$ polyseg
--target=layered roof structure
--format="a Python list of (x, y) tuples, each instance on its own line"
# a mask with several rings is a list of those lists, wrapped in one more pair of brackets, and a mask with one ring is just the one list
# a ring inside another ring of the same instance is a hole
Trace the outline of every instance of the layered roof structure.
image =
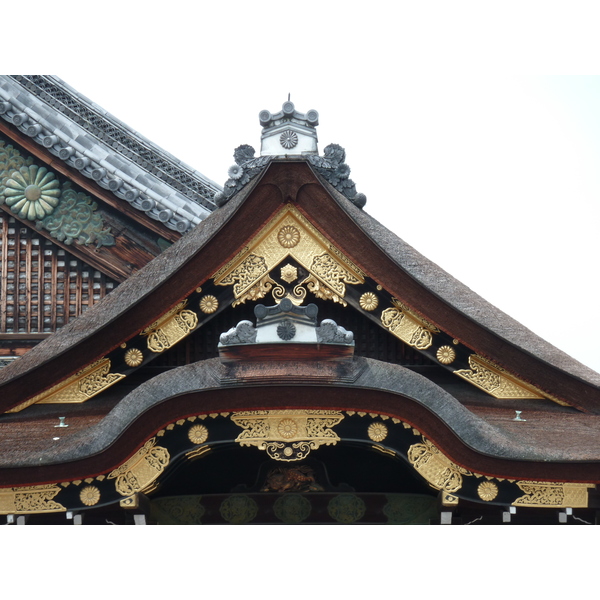
[[(317, 111), (300, 114), (289, 100), (278, 114), (260, 113), (263, 135), (261, 157), (250, 146), (239, 146), (224, 189), (211, 199), (217, 207), (183, 237), (122, 282), (110, 294), (0, 372), (0, 510), (6, 514), (100, 510), (115, 506), (139, 511), (148, 497), (150, 504), (194, 494), (216, 494), (223, 503), (213, 518), (231, 522), (232, 501), (254, 523), (263, 492), (277, 493), (330, 494), (328, 515), (340, 522), (376, 522), (393, 509), (372, 509), (368, 494), (415, 492), (439, 499), (442, 514), (474, 506), (499, 516), (510, 507), (593, 510), (600, 473), (600, 375), (558, 350), (472, 292), (365, 213), (366, 197), (355, 190), (341, 146), (330, 144), (320, 157), (316, 143)], [(311, 490), (283, 486), (282, 477), (302, 477), (313, 482)], [(234, 483), (214, 474), (235, 464), (246, 464)], [(341, 473), (350, 456), (358, 461), (354, 474)], [(22, 504), (23, 485), (39, 502)], [(333, 473), (346, 487), (333, 483)]]

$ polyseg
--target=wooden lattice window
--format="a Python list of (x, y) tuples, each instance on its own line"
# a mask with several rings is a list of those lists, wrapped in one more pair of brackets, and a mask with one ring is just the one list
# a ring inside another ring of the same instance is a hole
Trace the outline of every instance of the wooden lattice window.
[(58, 246), (34, 230), (22, 224), (0, 210), (0, 263), (2, 282), (0, 290), (0, 333), (49, 333), (56, 330), (97, 302), (119, 284)]

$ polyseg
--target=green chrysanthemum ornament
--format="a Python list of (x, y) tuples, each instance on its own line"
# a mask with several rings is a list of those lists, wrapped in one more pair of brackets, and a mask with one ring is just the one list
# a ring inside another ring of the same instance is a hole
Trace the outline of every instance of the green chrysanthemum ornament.
[(3, 193), (5, 197), (5, 202), (11, 209), (16, 214), (21, 218), (31, 220), (40, 220), (53, 212), (60, 199), (60, 185), (54, 174), (43, 167), (32, 165), (28, 167), (22, 167), (18, 170), (13, 171), (6, 181)]

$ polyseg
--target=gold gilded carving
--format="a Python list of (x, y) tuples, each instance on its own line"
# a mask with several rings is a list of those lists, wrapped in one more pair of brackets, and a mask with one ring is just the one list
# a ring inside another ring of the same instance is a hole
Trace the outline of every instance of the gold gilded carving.
[(117, 492), (123, 496), (130, 496), (135, 493), (143, 491), (162, 473), (169, 462), (170, 456), (167, 449), (156, 445), (156, 438), (152, 438), (145, 443), (143, 447), (121, 466), (109, 473), (108, 479), (117, 479), (115, 484)]
[(318, 298), (335, 302), (342, 304), (343, 306), (347, 306), (347, 302), (328, 286), (321, 281), (316, 277), (312, 275), (303, 280), (302, 285), (306, 285), (307, 289)]
[(58, 485), (51, 485), (29, 486), (0, 489), (0, 514), (21, 514), (47, 512), (61, 512), (66, 511), (65, 507), (52, 499), (62, 490)]
[(439, 362), (445, 365), (450, 364), (455, 360), (456, 356), (456, 351), (451, 347), (446, 345), (439, 348), (436, 353), (436, 357)]
[(233, 414), (231, 418), (235, 424), (241, 427), (245, 430), (236, 438), (236, 442), (243, 446), (254, 446), (266, 451), (272, 459), (283, 461), (303, 460), (311, 451), (323, 445), (336, 445), (340, 438), (331, 428), (336, 425), (343, 419), (343, 414), (337, 411), (299, 410), (274, 410), (272, 411), (244, 411)]
[(453, 493), (457, 491), (462, 487), (463, 481), (463, 475), (471, 475), (471, 472), (455, 464), (438, 450), (429, 440), (423, 437), (423, 443), (411, 445), (408, 451), (408, 459), (412, 466), (436, 489), (441, 489), (447, 492)]
[(188, 432), (188, 437), (192, 443), (197, 444), (203, 444), (207, 440), (208, 436), (208, 429), (203, 424), (198, 424), (191, 427)]
[(189, 334), (198, 325), (198, 317), (193, 311), (185, 309), (187, 299), (177, 305), (155, 322), (141, 332), (141, 335), (147, 336), (147, 345), (149, 350), (158, 354), (171, 347)]
[(289, 225), (285, 225), (287, 226), (282, 227), (278, 234), (277, 238), (280, 245), (286, 248), (293, 248), (299, 243), (300, 239), (300, 233), (296, 227)]
[(292, 283), (294, 281), (298, 278), (298, 273), (297, 268), (289, 264), (287, 264), (281, 268), (280, 276), (282, 280), (288, 283)]
[(250, 254), (233, 270), (225, 277), (218, 282), (219, 285), (233, 285), (234, 293), (236, 298), (241, 296), (270, 270), (264, 257), (254, 254)]
[(218, 309), (219, 303), (217, 299), (214, 295), (205, 295), (201, 300), (199, 306), (201, 311), (206, 314), (210, 314), (214, 313)]
[(88, 366), (62, 382), (39, 394), (7, 412), (18, 412), (31, 405), (37, 403), (43, 404), (48, 403), (81, 403), (93, 397), (125, 377), (125, 375), (117, 373), (110, 373), (111, 363), (110, 359), (104, 358)]
[(493, 500), (497, 497), (498, 493), (498, 488), (496, 484), (490, 481), (485, 481), (480, 483), (477, 489), (477, 493), (481, 499), (488, 502)]
[(527, 481), (518, 481), (517, 485), (525, 494), (512, 503), (516, 506), (528, 506), (535, 507), (544, 506), (577, 508), (587, 508), (588, 504), (588, 489), (596, 487), (592, 484), (552, 482)]
[(100, 499), (100, 492), (98, 488), (94, 486), (87, 486), (81, 490), (80, 495), (80, 500), (84, 505), (88, 506), (92, 506), (98, 503)]
[(368, 428), (368, 435), (370, 439), (376, 442), (382, 441), (387, 437), (388, 431), (386, 425), (380, 422), (376, 422), (370, 424)]
[(139, 349), (135, 348), (130, 348), (125, 354), (124, 359), (126, 364), (131, 367), (136, 367), (142, 364), (143, 360), (143, 353)]
[(301, 305), (305, 298), (307, 293), (306, 289), (305, 289), (299, 285), (295, 286), (292, 293), (288, 293), (282, 286), (277, 285), (277, 286), (273, 288), (272, 293), (273, 296), (276, 301), (279, 301), (285, 297), (289, 299), (293, 304), (297, 306)]
[(364, 281), (355, 276), (328, 253), (324, 253), (314, 257), (310, 269), (311, 273), (317, 277), (341, 297), (345, 297), (345, 283), (350, 284), (358, 284)]
[(362, 309), (369, 312), (375, 310), (379, 304), (379, 300), (375, 294), (371, 292), (367, 292), (362, 294), (359, 300), (359, 303)]
[(433, 338), (432, 333), (440, 331), (435, 326), (418, 316), (408, 308), (394, 298), (392, 300), (394, 307), (386, 309), (381, 313), (381, 321), (384, 327), (388, 329), (391, 333), (409, 345), (421, 350), (425, 350), (431, 346), (433, 342)]
[(264, 297), (265, 297), (276, 283), (269, 275), (265, 275), (258, 283), (246, 291), (240, 298), (233, 302), (232, 307), (234, 307), (243, 303), (247, 300), (255, 301)]
[[(511, 375), (497, 365), (477, 355), (470, 355), (469, 362), (470, 369), (458, 370), (454, 373), (469, 382), (499, 399), (519, 398), (520, 399), (542, 399), (546, 397), (532, 386)], [(549, 398), (560, 404), (567, 405), (563, 402), (554, 398)]]
[[(309, 222), (304, 216), (291, 205), (287, 205), (267, 224), (235, 258), (213, 275), (215, 285), (232, 285), (235, 298), (234, 306), (248, 299), (256, 299), (264, 297), (276, 283), (267, 276), (280, 262), (290, 256), (311, 274), (308, 278), (299, 285), (307, 285), (311, 281), (311, 287), (325, 299), (344, 298), (347, 284), (364, 283), (364, 273), (324, 238)], [(248, 295), (251, 288), (255, 288), (255, 293)]]

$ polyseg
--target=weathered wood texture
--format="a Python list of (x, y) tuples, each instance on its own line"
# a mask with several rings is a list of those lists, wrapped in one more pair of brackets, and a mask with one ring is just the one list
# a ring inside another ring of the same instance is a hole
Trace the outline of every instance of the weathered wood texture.
[[(91, 265), (96, 269), (118, 281), (122, 282), (159, 254), (162, 250), (158, 243), (159, 237), (170, 243), (181, 236), (162, 225), (157, 228), (153, 219), (149, 219), (145, 214), (92, 182), (77, 172), (68, 168), (59, 160), (23, 137), (16, 139), (2, 136), (2, 130), (0, 126), (0, 141), (10, 145), (17, 150), (21, 156), (39, 166), (45, 164), (61, 183), (64, 190), (66, 182), (75, 183), (72, 187), (76, 191), (85, 193), (95, 204), (94, 213), (101, 217), (104, 229), (110, 230), (110, 234), (114, 237), (114, 244), (99, 246), (95, 243), (84, 244), (74, 241), (71, 245), (54, 238), (46, 229), (40, 228), (40, 234)], [(1, 207), (9, 215), (27, 226), (33, 226), (33, 222), (20, 218), (5, 205)]]
[[(0, 264), (1, 276), (0, 299), (0, 334), (28, 334), (53, 332), (99, 301), (119, 283), (113, 280), (41, 235), (38, 231), (24, 225), (0, 210)], [(0, 339), (0, 346), (4, 345)]]

